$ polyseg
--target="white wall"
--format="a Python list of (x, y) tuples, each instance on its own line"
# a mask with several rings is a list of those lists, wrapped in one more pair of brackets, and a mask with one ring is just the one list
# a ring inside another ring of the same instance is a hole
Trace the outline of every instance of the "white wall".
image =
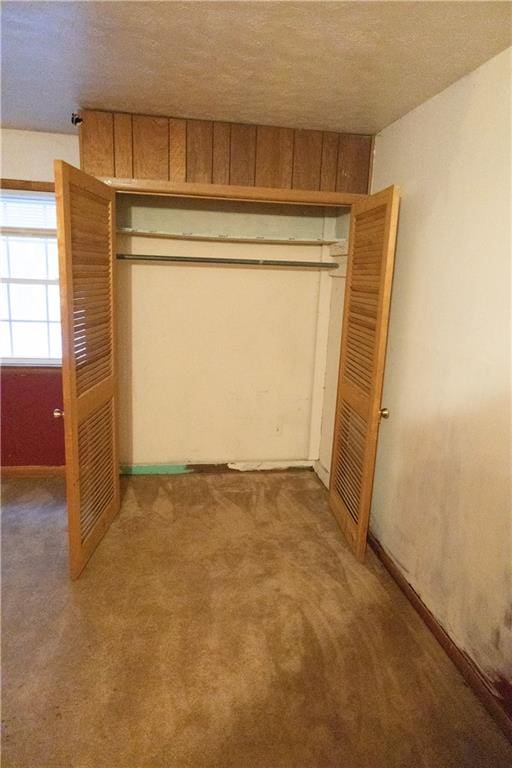
[(511, 259), (510, 246), (510, 51), (504, 52), (384, 130), (376, 139), (373, 190), (395, 183), (401, 187), (402, 198), (383, 403), (392, 415), (381, 427), (371, 521), (371, 529), (420, 596), (455, 641), (491, 677), (512, 675), (512, 552), (510, 403), (511, 393), (510, 366), (511, 319), (510, 294)]
[(79, 167), (79, 147), (77, 135), (61, 134), (17, 130), (2, 128), (0, 134), (1, 177), (13, 179), (39, 181), (54, 181), (53, 164), (54, 159), (60, 159)]

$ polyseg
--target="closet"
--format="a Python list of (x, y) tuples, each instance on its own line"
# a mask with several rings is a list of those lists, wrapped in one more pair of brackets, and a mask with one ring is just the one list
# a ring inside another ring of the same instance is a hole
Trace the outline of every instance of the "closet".
[[(230, 464), (242, 469), (263, 463), (268, 467), (301, 465), (315, 459), (319, 450), (312, 445), (318, 439), (320, 410), (323, 383), (314, 381), (317, 353), (321, 360), (325, 317), (318, 318), (333, 273), (342, 271), (329, 253), (347, 240), (346, 217), (331, 207), (206, 200), (137, 195), (117, 195), (117, 252), (123, 256), (117, 267), (120, 398), (120, 461), (124, 472), (144, 472), (193, 464)], [(147, 254), (143, 260), (127, 261), (132, 254)]]
[[(78, 577), (119, 508), (119, 466), (170, 461), (218, 461), (230, 455), (249, 463), (252, 458), (293, 459), (292, 446), (300, 445), (296, 459), (318, 455), (328, 324), (328, 275), (341, 266), (338, 256), (344, 223), (350, 219), (348, 269), (330, 486), (330, 504), (357, 557), (364, 556), (378, 430), (399, 193), (394, 187), (372, 196), (352, 193), (108, 178), (106, 183), (56, 160), (55, 186), (57, 202), (63, 338), (63, 373), (67, 482), (71, 576)], [(219, 402), (222, 418), (209, 414), (204, 392)], [(258, 445), (261, 453), (251, 457), (248, 446)], [(200, 275), (211, 275), (207, 284)]]

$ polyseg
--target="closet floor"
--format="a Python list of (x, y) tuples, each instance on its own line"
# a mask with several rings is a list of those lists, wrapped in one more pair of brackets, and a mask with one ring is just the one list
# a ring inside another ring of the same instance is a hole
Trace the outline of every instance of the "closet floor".
[(7, 768), (465, 768), (498, 768), (512, 765), (512, 749), (371, 551), (364, 566), (354, 560), (328, 510), (326, 491), (311, 471), (268, 473), (192, 474), (168, 477), (135, 477), (123, 481), (122, 510), (78, 582), (68, 580), (64, 485), (61, 479), (8, 480), (3, 483), (3, 718), (3, 764)]

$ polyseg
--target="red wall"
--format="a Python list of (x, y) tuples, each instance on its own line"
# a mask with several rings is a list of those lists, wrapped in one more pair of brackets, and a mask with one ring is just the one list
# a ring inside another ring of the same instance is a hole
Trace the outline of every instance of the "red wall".
[(62, 392), (61, 369), (57, 367), (42, 368), (6, 367), (1, 370), (1, 466), (60, 466), (65, 464), (63, 420), (53, 418), (53, 408), (62, 408)]

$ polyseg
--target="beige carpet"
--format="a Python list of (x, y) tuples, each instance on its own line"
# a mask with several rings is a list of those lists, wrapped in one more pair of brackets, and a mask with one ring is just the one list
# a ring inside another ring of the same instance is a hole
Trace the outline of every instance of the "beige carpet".
[(512, 765), (512, 749), (372, 553), (364, 566), (355, 562), (328, 510), (326, 492), (312, 472), (305, 472), (200, 474), (132, 479), (124, 483), (123, 509), (78, 582), (68, 581), (63, 483), (59, 480), (7, 480), (3, 489), (4, 768), (448, 768), (499, 768)]

